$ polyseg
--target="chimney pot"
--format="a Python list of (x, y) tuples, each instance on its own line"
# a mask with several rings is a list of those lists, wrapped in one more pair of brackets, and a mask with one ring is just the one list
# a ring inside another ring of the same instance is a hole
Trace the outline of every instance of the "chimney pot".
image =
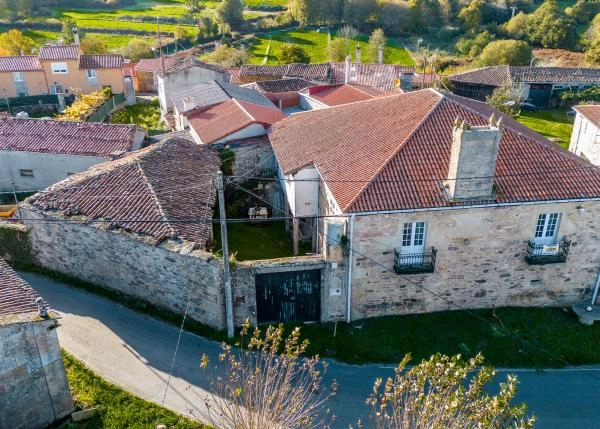
[(188, 111), (196, 107), (195, 104), (193, 95), (188, 97), (184, 97), (183, 100), (183, 109), (184, 111)]
[(383, 64), (383, 47), (381, 44), (378, 48), (378, 64)]
[(361, 47), (362, 46), (358, 45), (356, 47), (356, 64), (360, 64), (361, 62)]
[(73, 27), (72, 29), (72, 33), (74, 38), (74, 44), (76, 45), (80, 45), (80, 41), (79, 36), (78, 29), (77, 27)]

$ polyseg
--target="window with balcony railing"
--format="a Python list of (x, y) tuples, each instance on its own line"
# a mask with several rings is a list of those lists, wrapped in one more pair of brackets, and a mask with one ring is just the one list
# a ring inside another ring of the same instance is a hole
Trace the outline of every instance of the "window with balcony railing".
[(399, 274), (430, 273), (435, 272), (435, 267), (437, 251), (433, 246), (430, 250), (422, 253), (406, 253), (399, 249), (395, 249), (394, 254), (394, 271)]
[(525, 259), (530, 265), (540, 265), (552, 263), (566, 263), (568, 255), (570, 249), (571, 241), (564, 237), (556, 243), (540, 244), (533, 241), (528, 241), (528, 244)]

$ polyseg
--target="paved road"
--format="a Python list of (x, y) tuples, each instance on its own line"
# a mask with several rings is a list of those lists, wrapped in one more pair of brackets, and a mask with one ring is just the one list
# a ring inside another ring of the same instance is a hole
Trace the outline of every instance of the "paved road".
[[(158, 403), (162, 402), (173, 354), (178, 338), (178, 328), (137, 313), (105, 299), (31, 273), (20, 273), (62, 316), (59, 338), (62, 346), (105, 378), (142, 397)], [(538, 427), (542, 429), (587, 429), (600, 428), (600, 367), (591, 367), (584, 372), (576, 368), (543, 371), (521, 370), (509, 370), (518, 375), (521, 382), (518, 399), (528, 404), (531, 411), (538, 416)], [(214, 363), (219, 350), (218, 344), (184, 331), (164, 405), (187, 415), (190, 411), (201, 419), (206, 417), (202, 399), (207, 396), (205, 374), (199, 367), (200, 356), (205, 352)], [(371, 383), (376, 377), (392, 375), (394, 368), (383, 366), (354, 366), (331, 362), (327, 378), (335, 378), (339, 385), (339, 392), (329, 403), (330, 411), (338, 417), (333, 428), (344, 428), (369, 414), (363, 400), (370, 394)], [(501, 369), (500, 374), (505, 377), (505, 371)]]

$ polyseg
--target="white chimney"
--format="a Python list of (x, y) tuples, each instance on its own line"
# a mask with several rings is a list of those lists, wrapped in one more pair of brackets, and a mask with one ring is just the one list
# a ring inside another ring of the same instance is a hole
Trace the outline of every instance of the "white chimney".
[(356, 60), (356, 64), (360, 64), (361, 62), (361, 47), (362, 46), (358, 45), (356, 47), (356, 56), (355, 54)]
[(463, 121), (459, 123), (458, 117), (455, 121), (448, 176), (446, 186), (450, 200), (489, 200), (494, 198), (493, 185), (499, 146), (503, 130), (502, 117), (496, 122), (493, 113), (489, 121), (489, 125), (481, 126), (470, 126)]
[(381, 45), (379, 45), (378, 50), (378, 64), (383, 64), (383, 46)]
[(345, 72), (344, 83), (346, 84), (350, 81), (351, 65), (351, 56), (349, 55), (346, 56), (345, 65)]
[(72, 29), (72, 33), (74, 38), (74, 44), (76, 45), (80, 45), (80, 41), (79, 36), (78, 29), (77, 27), (73, 27)]
[(193, 96), (188, 96), (190, 97), (184, 97), (183, 100), (183, 111), (185, 112), (190, 110), (196, 107), (195, 102), (195, 100)]

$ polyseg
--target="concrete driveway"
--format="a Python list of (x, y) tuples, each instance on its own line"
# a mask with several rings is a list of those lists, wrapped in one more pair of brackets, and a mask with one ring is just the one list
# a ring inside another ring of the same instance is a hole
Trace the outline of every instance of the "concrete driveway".
[[(108, 380), (144, 398), (160, 404), (163, 400), (167, 379), (179, 333), (176, 327), (134, 312), (116, 303), (35, 274), (19, 273), (63, 316), (58, 333), (61, 346)], [(597, 402), (600, 395), (600, 367), (589, 367), (583, 372), (581, 368), (538, 371), (523, 369), (499, 370), (501, 378), (505, 378), (507, 372), (516, 373), (520, 381), (518, 400), (527, 403), (530, 409), (538, 418), (538, 427), (544, 429), (591, 429), (600, 427), (600, 407)], [(169, 388), (163, 405), (185, 414), (191, 414), (205, 421), (207, 416), (203, 403), (206, 396), (206, 376), (199, 366), (201, 355), (206, 353), (214, 363), (220, 349), (218, 344), (185, 331), (182, 336)], [(330, 362), (326, 381), (336, 379), (339, 386), (338, 394), (328, 402), (331, 413), (337, 416), (332, 428), (346, 428), (361, 418), (365, 420), (369, 411), (363, 400), (369, 395), (374, 378), (393, 375), (393, 367), (377, 365), (356, 366)]]

